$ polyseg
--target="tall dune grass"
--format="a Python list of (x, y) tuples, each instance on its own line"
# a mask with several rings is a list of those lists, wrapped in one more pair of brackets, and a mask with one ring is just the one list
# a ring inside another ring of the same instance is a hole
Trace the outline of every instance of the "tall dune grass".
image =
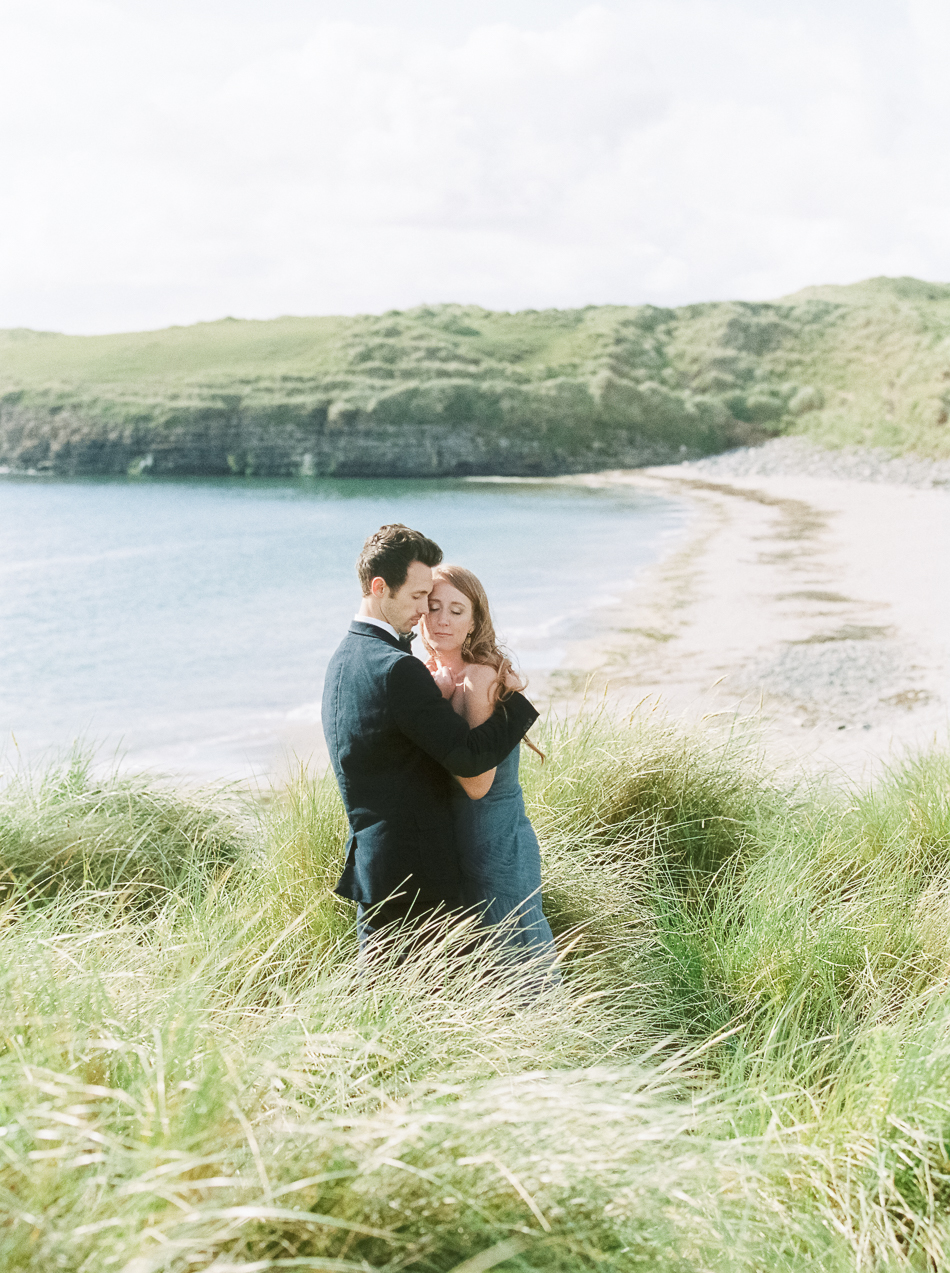
[(837, 790), (771, 773), (748, 740), (708, 733), (687, 735), (652, 717), (622, 721), (596, 716), (548, 728), (546, 763), (522, 762), (528, 808), (542, 840), (546, 908), (560, 945), (564, 982), (529, 996), (538, 979), (500, 972), (464, 925), (444, 924), (409, 963), (357, 963), (351, 909), (332, 894), (346, 827), (332, 784), (303, 775), (263, 803), (235, 790), (185, 792), (144, 778), (96, 777), (87, 757), (8, 783), (0, 797), (0, 1269), (135, 1273), (280, 1269), (365, 1270), (863, 1270), (943, 1268), (950, 1250), (950, 760), (942, 752), (909, 760), (873, 790)]

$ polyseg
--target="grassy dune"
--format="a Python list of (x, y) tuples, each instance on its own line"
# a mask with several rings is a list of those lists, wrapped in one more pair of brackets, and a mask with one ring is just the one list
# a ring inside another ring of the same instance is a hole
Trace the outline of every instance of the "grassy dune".
[(528, 805), (543, 844), (547, 910), (563, 951), (565, 984), (532, 1003), (456, 930), (444, 933), (416, 961), (361, 978), (355, 964), (351, 912), (328, 892), (339, 863), (344, 823), (333, 787), (302, 778), (277, 798), (259, 803), (225, 790), (185, 793), (136, 777), (97, 778), (82, 757), (42, 775), (10, 778), (0, 796), (0, 848), (5, 866), (0, 965), (0, 1268), (93, 1271), (460, 1269), (862, 1270), (943, 1268), (950, 1239), (950, 758), (940, 753), (910, 761), (872, 792), (817, 789), (776, 778), (735, 738), (681, 736), (655, 721), (591, 719), (548, 732), (548, 763), (523, 762)]
[(283, 318), (265, 322), (229, 320), (161, 331), (102, 336), (73, 336), (18, 330), (0, 332), (0, 462), (62, 471), (331, 472), (410, 471), (414, 472), (545, 471), (701, 453), (783, 432), (800, 432), (831, 445), (870, 444), (934, 455), (950, 455), (950, 286), (884, 277), (851, 286), (816, 287), (772, 303), (711, 302), (674, 309), (610, 306), (504, 314), (462, 305), (425, 306), (378, 316)]

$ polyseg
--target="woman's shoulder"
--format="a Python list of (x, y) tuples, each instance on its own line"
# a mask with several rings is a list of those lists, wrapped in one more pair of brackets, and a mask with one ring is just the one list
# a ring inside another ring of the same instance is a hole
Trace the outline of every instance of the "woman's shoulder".
[(493, 698), (496, 686), (499, 686), (503, 679), (509, 690), (523, 690), (525, 686), (524, 678), (512, 670), (509, 664), (506, 678), (501, 678), (497, 669), (489, 664), (471, 664), (466, 666), (465, 676), (472, 691), (479, 694), (483, 693)]
[(474, 689), (487, 692), (498, 678), (498, 672), (493, 666), (486, 664), (473, 664), (466, 665), (464, 676)]
[(471, 726), (482, 724), (491, 714), (494, 696), (493, 687), (497, 680), (497, 671), (489, 665), (471, 663), (466, 665), (460, 686), (465, 704), (464, 712)]

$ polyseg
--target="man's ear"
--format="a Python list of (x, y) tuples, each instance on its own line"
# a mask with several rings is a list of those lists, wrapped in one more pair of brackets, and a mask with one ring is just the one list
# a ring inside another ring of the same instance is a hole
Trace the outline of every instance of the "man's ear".
[(382, 597), (389, 590), (385, 580), (381, 577), (375, 577), (371, 582), (371, 592), (376, 597)]

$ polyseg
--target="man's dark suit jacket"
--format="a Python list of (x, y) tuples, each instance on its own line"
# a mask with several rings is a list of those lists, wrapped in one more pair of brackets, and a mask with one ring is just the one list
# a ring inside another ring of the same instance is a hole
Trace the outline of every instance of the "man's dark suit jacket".
[(332, 764), (351, 825), (344, 870), (335, 892), (365, 905), (377, 905), (395, 893), (424, 907), (457, 904), (460, 884), (450, 810), (451, 774), (469, 778), (499, 764), (515, 747), (539, 714), (521, 694), (511, 695), (484, 724), (471, 730), (440, 692), (427, 668), (384, 630), (356, 619), (328, 664), (322, 703), (322, 722)]

